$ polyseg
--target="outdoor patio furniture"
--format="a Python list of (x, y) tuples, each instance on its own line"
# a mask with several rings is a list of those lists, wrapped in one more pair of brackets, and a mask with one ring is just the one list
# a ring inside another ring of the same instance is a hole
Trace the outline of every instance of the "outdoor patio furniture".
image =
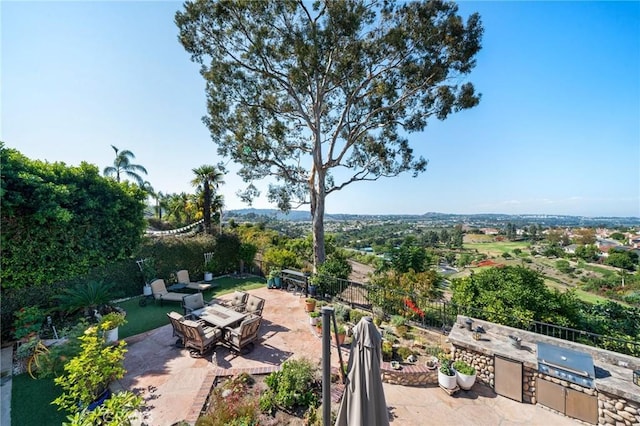
[(191, 315), (196, 310), (204, 308), (206, 304), (205, 303), (202, 293), (193, 293), (195, 294), (184, 295), (182, 299), (182, 305), (184, 312), (185, 316)]
[(173, 311), (168, 313), (167, 314), (173, 329), (173, 336), (179, 338), (176, 342), (176, 346), (183, 346), (185, 338), (184, 327), (183, 329), (182, 322), (184, 319), (183, 315), (182, 315), (177, 312)]
[(181, 284), (185, 284), (185, 288), (192, 290), (196, 290), (200, 292), (207, 290), (213, 287), (212, 283), (196, 282), (192, 282), (190, 279), (188, 270), (180, 270), (176, 272), (177, 282)]
[(249, 294), (247, 301), (244, 308), (244, 312), (257, 315), (262, 317), (262, 313), (265, 303), (265, 299), (259, 297), (252, 294)]
[(184, 320), (182, 324), (185, 331), (185, 347), (193, 349), (190, 353), (193, 356), (197, 354), (201, 356), (209, 350), (219, 342), (223, 335), (222, 330), (215, 327), (205, 326), (198, 322), (190, 320)]
[(157, 279), (151, 283), (152, 294), (153, 294), (155, 300), (160, 300), (161, 306), (163, 301), (182, 302), (184, 294), (172, 292), (168, 292), (165, 283), (163, 279)]
[(200, 320), (221, 328), (229, 327), (233, 328), (234, 327), (246, 318), (246, 314), (237, 311), (231, 308), (226, 307), (220, 304), (213, 304), (204, 308), (194, 311), (194, 315), (198, 316)]
[(243, 311), (249, 295), (248, 293), (240, 291), (235, 291), (231, 299), (227, 301), (221, 302), (221, 304), (237, 311)]
[(255, 315), (250, 315), (236, 328), (225, 328), (224, 333), (223, 344), (238, 353), (242, 353), (246, 347), (249, 351), (253, 347), (253, 343), (258, 337), (259, 328), (261, 323), (262, 317)]

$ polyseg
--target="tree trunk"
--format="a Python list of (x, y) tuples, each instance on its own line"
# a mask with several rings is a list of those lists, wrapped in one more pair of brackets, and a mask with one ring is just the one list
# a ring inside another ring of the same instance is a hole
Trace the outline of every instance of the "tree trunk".
[(208, 234), (212, 234), (211, 229), (211, 210), (210, 212), (211, 204), (211, 196), (209, 182), (206, 178), (203, 184), (204, 198), (203, 214), (205, 233)]
[(313, 242), (314, 272), (317, 272), (317, 267), (322, 264), (325, 260), (324, 220), (325, 204), (325, 199), (326, 195), (324, 182), (325, 178), (324, 171), (320, 169), (316, 169), (316, 176), (310, 188), (311, 194), (311, 205), (312, 227)]

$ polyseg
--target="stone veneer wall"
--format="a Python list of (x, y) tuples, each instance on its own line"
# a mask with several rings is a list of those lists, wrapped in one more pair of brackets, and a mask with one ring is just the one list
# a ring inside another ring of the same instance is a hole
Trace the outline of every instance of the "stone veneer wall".
[[(640, 426), (640, 404), (617, 397), (595, 389), (584, 387), (543, 374), (526, 366), (523, 369), (523, 403), (537, 404), (536, 393), (536, 381), (538, 377), (589, 395), (596, 395), (598, 399), (598, 406), (599, 424), (604, 425), (627, 426)], [(454, 360), (463, 360), (476, 368), (477, 379), (494, 388), (494, 372), (493, 357), (461, 347), (454, 347)]]
[(454, 361), (462, 360), (473, 366), (476, 370), (477, 380), (493, 388), (494, 386), (494, 361), (493, 356), (489, 356), (478, 352), (472, 351), (466, 348), (454, 347), (453, 356)]
[(604, 392), (599, 392), (598, 399), (599, 424), (603, 425), (630, 426), (636, 426), (640, 425), (640, 408), (639, 404), (631, 401), (627, 401), (616, 396), (608, 394)]
[(403, 364), (401, 369), (397, 370), (392, 369), (389, 362), (383, 362), (381, 366), (382, 379), (385, 383), (409, 386), (422, 386), (428, 384), (437, 384), (438, 380), (437, 369), (429, 370), (424, 366)]

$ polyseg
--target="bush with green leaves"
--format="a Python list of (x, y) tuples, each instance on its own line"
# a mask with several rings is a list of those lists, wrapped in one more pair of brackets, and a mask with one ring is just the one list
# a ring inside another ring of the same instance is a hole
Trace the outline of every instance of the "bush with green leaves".
[(259, 399), (259, 395), (253, 387), (255, 380), (248, 373), (243, 373), (226, 380), (214, 389), (210, 395), (208, 407), (207, 411), (198, 420), (196, 426), (227, 426), (256, 425), (260, 414)]
[(370, 316), (370, 314), (364, 311), (357, 309), (351, 309), (349, 313), (349, 321), (355, 324), (359, 323), (362, 318), (366, 316)]
[(63, 289), (62, 293), (54, 297), (58, 302), (58, 309), (71, 313), (81, 310), (85, 316), (93, 315), (93, 311), (103, 306), (108, 305), (111, 300), (116, 299), (112, 289), (112, 284), (101, 281), (88, 281), (90, 282), (78, 283), (73, 287)]
[(458, 372), (465, 375), (475, 375), (476, 373), (476, 369), (466, 362), (462, 360), (458, 360), (454, 362), (453, 361), (452, 367)]
[(319, 396), (319, 384), (316, 378), (316, 369), (309, 359), (300, 359), (298, 360), (289, 360), (283, 363), (280, 371), (273, 372), (264, 379), (269, 389), (261, 396), (260, 406), (264, 408), (271, 407), (279, 407), (285, 410), (291, 410), (297, 407), (302, 407), (306, 408), (318, 405)]
[(68, 416), (68, 422), (63, 423), (63, 426), (88, 426), (107, 425), (130, 426), (135, 418), (133, 415), (143, 404), (143, 398), (130, 391), (121, 391), (115, 393), (102, 404), (92, 410), (85, 408), (75, 413)]

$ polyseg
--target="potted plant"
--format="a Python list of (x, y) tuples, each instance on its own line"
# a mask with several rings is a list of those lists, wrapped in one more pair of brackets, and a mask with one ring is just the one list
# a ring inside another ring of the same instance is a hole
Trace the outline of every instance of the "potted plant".
[(316, 299), (312, 298), (306, 298), (305, 301), (305, 308), (307, 312), (311, 312), (315, 310), (316, 306)]
[(320, 313), (316, 311), (311, 311), (310, 313), (309, 311), (310, 323), (311, 325), (315, 325), (317, 324)]
[(278, 288), (276, 285), (276, 279), (279, 275), (279, 271), (275, 269), (271, 269), (267, 277), (267, 287), (270, 288)]
[(458, 360), (453, 363), (453, 367), (456, 373), (456, 377), (457, 383), (462, 389), (467, 390), (471, 389), (476, 379), (476, 369), (466, 362), (462, 360)]
[(337, 345), (340, 346), (343, 344), (346, 337), (346, 329), (344, 325), (345, 324), (339, 323), (337, 325), (336, 335), (337, 339)]
[(65, 374), (54, 379), (55, 383), (62, 388), (62, 394), (53, 401), (55, 405), (74, 414), (86, 409), (91, 410), (100, 405), (112, 395), (108, 387), (112, 381), (123, 378), (126, 371), (123, 365), (126, 343), (122, 341), (115, 345), (106, 345), (104, 337), (105, 328), (112, 324), (101, 323), (96, 326), (92, 326), (85, 330), (84, 334), (79, 337), (81, 351), (64, 366)]
[(438, 381), (439, 385), (445, 389), (449, 390), (453, 390), (457, 387), (457, 383), (455, 371), (452, 367), (449, 359), (445, 358), (440, 361), (440, 366), (438, 372)]
[(118, 339), (118, 327), (126, 323), (125, 314), (118, 312), (112, 312), (102, 316), (100, 321), (101, 327), (104, 331), (105, 342), (108, 344), (115, 343)]
[(27, 306), (29, 307), (24, 307), (15, 312), (15, 319), (13, 323), (14, 332), (14, 336), (18, 341), (27, 342), (39, 332), (42, 326), (45, 317), (45, 313), (41, 309), (36, 306)]

